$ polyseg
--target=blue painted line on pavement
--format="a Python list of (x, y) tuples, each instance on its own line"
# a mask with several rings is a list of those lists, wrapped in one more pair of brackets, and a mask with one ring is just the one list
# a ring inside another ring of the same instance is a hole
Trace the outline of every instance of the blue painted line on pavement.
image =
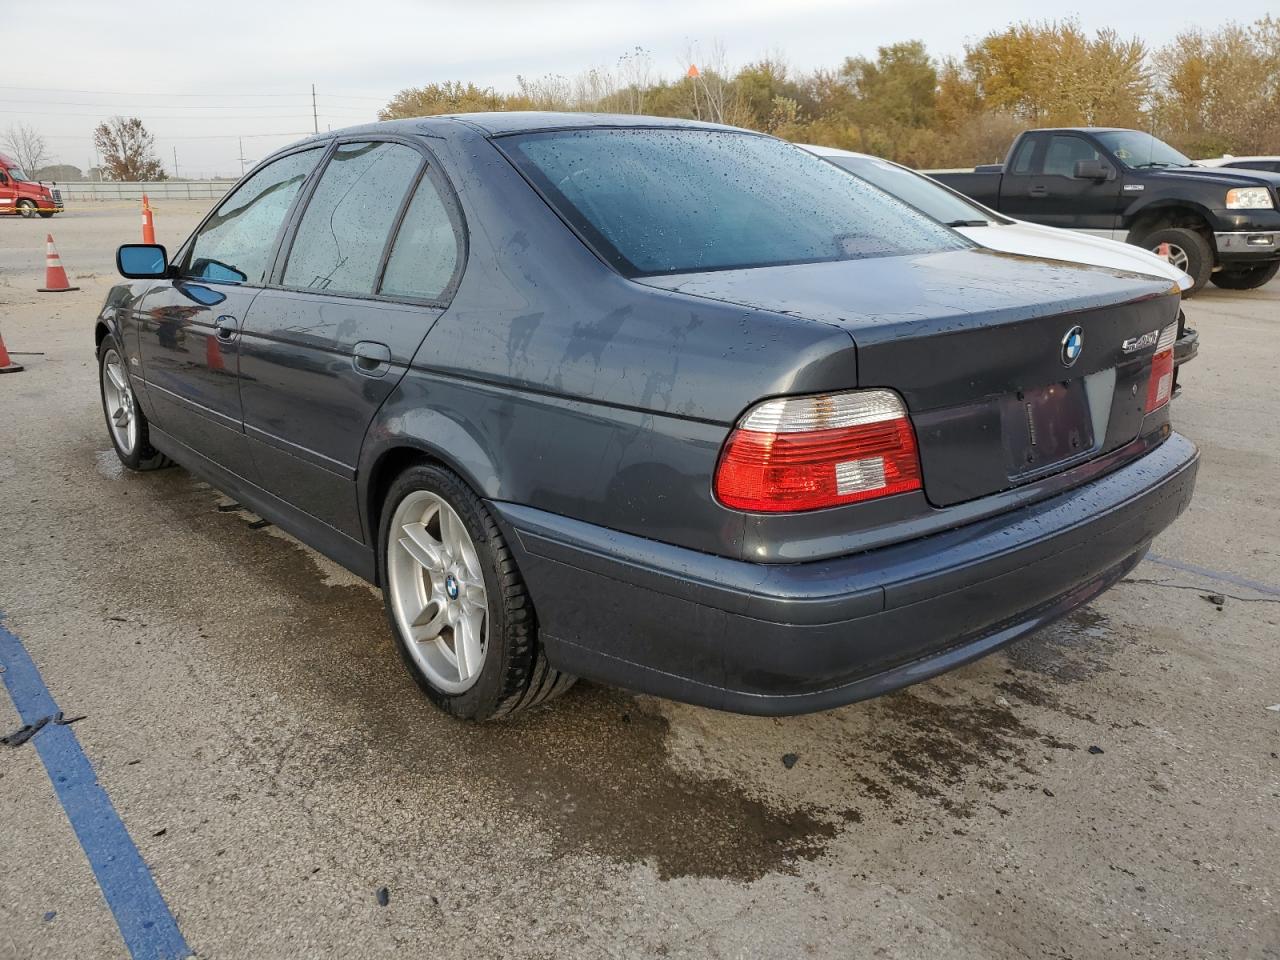
[(1166, 566), (1184, 572), (1191, 573), (1239, 586), (1265, 595), (1280, 597), (1280, 587), (1274, 586), (1229, 573), (1215, 570), (1189, 563), (1148, 553), (1146, 559), (1158, 564)]
[[(192, 955), (173, 916), (85, 754), (71, 726), (48, 723), (32, 739), (67, 816), (82, 847), (133, 960), (181, 960)], [(25, 725), (60, 712), (38, 669), (17, 636), (5, 628), (0, 613), (0, 676)]]

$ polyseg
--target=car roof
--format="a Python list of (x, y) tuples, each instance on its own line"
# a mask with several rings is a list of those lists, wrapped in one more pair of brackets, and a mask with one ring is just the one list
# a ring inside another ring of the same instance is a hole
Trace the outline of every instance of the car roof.
[(720, 130), (759, 134), (755, 131), (702, 121), (631, 114), (537, 111), (494, 111), (435, 115), (375, 122), (330, 131), (310, 138), (320, 140), (374, 131), (404, 135), (424, 134), (446, 135), (451, 125), (464, 124), (489, 136), (566, 129), (612, 128), (664, 128)]

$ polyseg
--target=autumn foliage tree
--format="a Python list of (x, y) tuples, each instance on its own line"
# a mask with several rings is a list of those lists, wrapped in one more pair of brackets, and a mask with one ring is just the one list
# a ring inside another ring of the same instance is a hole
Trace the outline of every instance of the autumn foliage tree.
[(159, 159), (154, 155), (154, 137), (148, 132), (140, 119), (116, 116), (99, 124), (94, 130), (94, 143), (102, 158), (106, 179), (118, 181), (153, 181), (167, 179)]
[(379, 114), (383, 119), (471, 110), (551, 109), (643, 113), (723, 122), (765, 131), (783, 138), (869, 152), (925, 169), (999, 161), (1017, 132), (1031, 126), (1088, 125), (1133, 127), (1152, 131), (1193, 157), (1223, 153), (1280, 153), (1280, 20), (1269, 16), (1248, 25), (1229, 23), (1213, 32), (1189, 31), (1155, 52), (1109, 28), (1089, 33), (1076, 20), (1020, 22), (967, 43), (962, 55), (937, 59), (916, 39), (879, 47), (875, 57), (850, 56), (837, 66), (798, 74), (776, 53), (731, 69), (719, 45), (704, 54), (691, 47), (684, 57), (698, 66), (669, 78), (652, 78), (648, 56), (640, 47), (620, 59), (616, 69), (595, 68), (575, 77), (518, 78), (519, 90), (509, 94), (456, 81), (401, 91)]

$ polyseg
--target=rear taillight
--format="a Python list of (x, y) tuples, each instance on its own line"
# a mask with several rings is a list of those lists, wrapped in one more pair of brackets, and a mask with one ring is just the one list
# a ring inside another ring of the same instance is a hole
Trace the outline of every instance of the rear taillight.
[(863, 390), (816, 396), (767, 400), (748, 410), (727, 440), (715, 475), (715, 493), (720, 502), (731, 508), (755, 512), (791, 512), (811, 510), (921, 489), (919, 461), (913, 429), (901, 399), (890, 390)]
[(1172, 390), (1174, 367), (1174, 347), (1178, 331), (1177, 324), (1172, 324), (1162, 329), (1153, 358), (1145, 407), (1145, 414), (1157, 410), (1169, 401)]

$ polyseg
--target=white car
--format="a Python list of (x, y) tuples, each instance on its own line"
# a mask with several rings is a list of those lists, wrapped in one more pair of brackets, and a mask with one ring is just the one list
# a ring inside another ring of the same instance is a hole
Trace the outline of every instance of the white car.
[(1240, 156), (1224, 155), (1219, 158), (1204, 159), (1195, 161), (1196, 165), (1207, 167), (1221, 167), (1260, 170), (1280, 173), (1280, 156)]
[[(1012, 219), (992, 210), (926, 176), (901, 165), (869, 155), (824, 146), (796, 144), (806, 150), (824, 158), (938, 220), (982, 246), (998, 251), (1111, 268), (1166, 278), (1176, 283), (1184, 295), (1195, 284), (1191, 276), (1161, 257), (1136, 245)], [(1179, 337), (1175, 346), (1175, 364), (1180, 366), (1198, 353), (1198, 333), (1186, 326), (1185, 315), (1179, 311)]]
[(1152, 252), (1130, 244), (1008, 218), (907, 167), (873, 156), (818, 145), (796, 144), (804, 149), (824, 158), (953, 228), (980, 245), (998, 251), (1113, 268), (1169, 278), (1184, 292), (1194, 285), (1188, 274)]

